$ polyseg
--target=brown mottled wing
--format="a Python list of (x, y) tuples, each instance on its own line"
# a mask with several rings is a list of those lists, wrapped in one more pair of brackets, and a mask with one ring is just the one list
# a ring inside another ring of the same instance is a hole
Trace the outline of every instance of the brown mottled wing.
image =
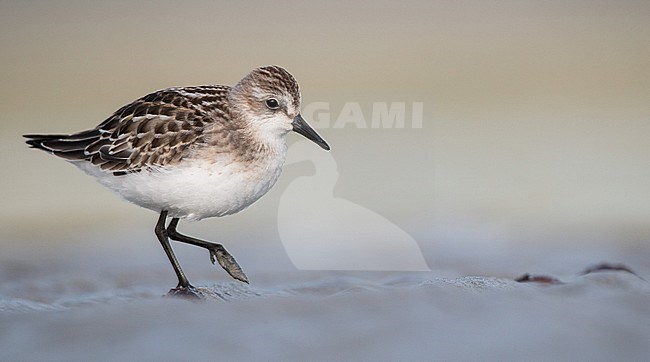
[(204, 143), (203, 131), (214, 122), (220, 120), (227, 121), (229, 117), (225, 109), (227, 86), (199, 86), (197, 87), (171, 88), (152, 93), (121, 108), (94, 129), (67, 136), (28, 136), (32, 146), (48, 150), (69, 160), (86, 160), (106, 171), (110, 171), (117, 175), (139, 171), (144, 168), (159, 167), (176, 164), (196, 146)]

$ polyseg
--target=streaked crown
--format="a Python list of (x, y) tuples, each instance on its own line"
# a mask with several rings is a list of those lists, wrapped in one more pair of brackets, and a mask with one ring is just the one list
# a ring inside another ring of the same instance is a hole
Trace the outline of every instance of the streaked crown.
[(287, 115), (293, 118), (300, 110), (301, 97), (298, 82), (288, 71), (281, 67), (273, 65), (256, 68), (243, 78), (233, 87), (231, 98), (237, 102), (242, 102), (249, 109), (246, 111), (262, 111), (256, 106), (272, 98), (278, 101), (280, 108), (286, 111)]

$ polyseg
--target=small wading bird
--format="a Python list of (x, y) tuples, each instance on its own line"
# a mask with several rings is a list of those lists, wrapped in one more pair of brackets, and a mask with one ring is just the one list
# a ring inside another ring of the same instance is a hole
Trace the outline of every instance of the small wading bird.
[[(278, 66), (265, 66), (253, 70), (234, 86), (214, 85), (169, 88), (149, 94), (121, 108), (95, 128), (69, 135), (25, 135), (30, 146), (49, 152), (72, 163), (130, 202), (160, 213), (155, 232), (177, 275), (179, 285), (169, 291), (170, 295), (199, 296), (198, 292), (189, 282), (172, 250), (169, 239), (208, 249), (212, 263), (218, 262), (233, 278), (248, 283), (248, 279), (233, 257), (221, 244), (209, 242), (181, 234), (177, 230), (179, 219), (199, 220), (210, 217), (218, 217), (239, 212), (260, 198), (274, 185), (280, 174), (286, 155), (286, 135), (290, 130), (301, 134), (327, 151), (331, 148), (305, 121), (300, 114), (301, 97), (298, 83), (290, 73)], [(168, 216), (172, 220), (165, 226)]]

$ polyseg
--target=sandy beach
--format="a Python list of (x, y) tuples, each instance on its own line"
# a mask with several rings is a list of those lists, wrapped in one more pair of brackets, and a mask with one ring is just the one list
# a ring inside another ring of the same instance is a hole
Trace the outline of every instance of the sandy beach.
[[(187, 270), (205, 294), (205, 301), (195, 302), (162, 296), (175, 280), (154, 240), (128, 243), (105, 242), (75, 245), (48, 255), (38, 250), (3, 251), (0, 261), (0, 360), (84, 360), (91, 356), (98, 360), (369, 360), (495, 360), (512, 359), (541, 360), (643, 360), (650, 352), (650, 314), (649, 255), (645, 253), (595, 251), (573, 255), (550, 250), (527, 257), (536, 270), (516, 270), (507, 258), (486, 260), (471, 267), (494, 270), (491, 275), (459, 275), (469, 267), (451, 259), (445, 271), (433, 267), (431, 272), (300, 271), (287, 264), (264, 262), (262, 256), (244, 252), (239, 258), (253, 281), (248, 285), (228, 279), (224, 272), (209, 264), (207, 253), (187, 247), (177, 247)], [(586, 261), (599, 262), (609, 254), (612, 261), (623, 262), (638, 275), (623, 271), (603, 271), (582, 275)], [(525, 273), (556, 277), (561, 283), (524, 283), (513, 280)]]

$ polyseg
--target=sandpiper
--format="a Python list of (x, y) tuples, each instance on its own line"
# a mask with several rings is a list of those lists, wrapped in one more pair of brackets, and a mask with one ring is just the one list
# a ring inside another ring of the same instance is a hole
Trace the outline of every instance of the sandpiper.
[[(170, 294), (198, 296), (196, 289), (189, 282), (171, 248), (170, 239), (207, 249), (212, 263), (216, 261), (235, 279), (248, 283), (248, 278), (232, 256), (221, 244), (209, 242), (181, 234), (177, 230), (179, 219), (198, 220), (237, 213), (259, 199), (274, 185), (280, 174), (287, 150), (286, 135), (292, 130), (304, 136), (326, 150), (331, 148), (305, 121), (300, 114), (301, 97), (298, 83), (289, 72), (278, 66), (265, 66), (253, 70), (234, 86), (214, 85), (169, 88), (151, 93), (119, 109), (95, 128), (68, 135), (25, 135), (30, 146), (47, 151), (72, 163), (130, 202), (159, 213), (155, 233), (170, 261), (178, 279), (178, 286), (170, 290)], [(166, 225), (168, 216), (172, 220)]]

